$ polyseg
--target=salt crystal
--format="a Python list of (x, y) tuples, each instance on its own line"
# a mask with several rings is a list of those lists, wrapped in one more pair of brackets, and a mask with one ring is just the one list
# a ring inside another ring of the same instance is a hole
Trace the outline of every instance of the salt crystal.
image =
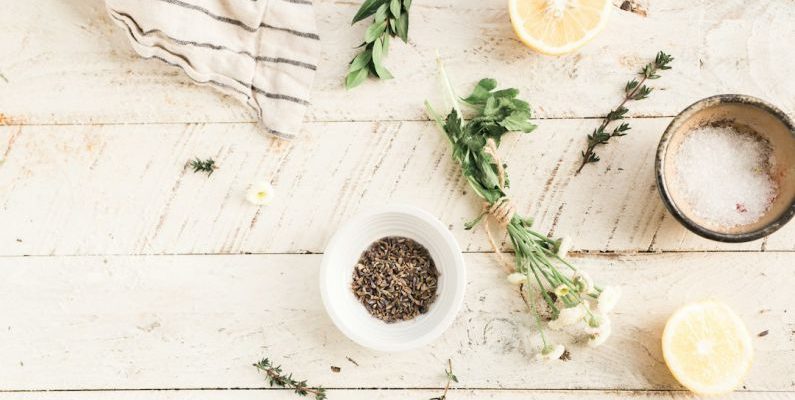
[(729, 126), (705, 126), (693, 130), (684, 138), (674, 158), (675, 181), (683, 196), (695, 215), (713, 225), (724, 228), (730, 228), (754, 223), (764, 215), (777, 195), (778, 187), (776, 183), (771, 177), (771, 169), (774, 162), (769, 142), (755, 134), (739, 131)]

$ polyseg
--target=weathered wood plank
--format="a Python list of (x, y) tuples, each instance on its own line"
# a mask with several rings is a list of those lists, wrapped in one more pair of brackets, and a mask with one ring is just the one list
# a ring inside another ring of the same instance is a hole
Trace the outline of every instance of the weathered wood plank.
[[(138, 399), (144, 396), (153, 400), (180, 400), (184, 399), (207, 400), (213, 399), (246, 400), (294, 400), (296, 396), (286, 391), (268, 390), (181, 390), (177, 391), (109, 391), (87, 392), (46, 392), (0, 393), (0, 400), (59, 400), (79, 398), (89, 400), (117, 400)], [(590, 400), (615, 399), (648, 399), (652, 400), (663, 399), (699, 399), (704, 398), (681, 392), (641, 392), (603, 391), (543, 391), (521, 390), (452, 390), (448, 395), (448, 399), (465, 400), (497, 399), (506, 400), (569, 400), (573, 399)], [(364, 400), (384, 400), (427, 399), (441, 395), (441, 390), (383, 390), (363, 389), (361, 390), (327, 390), (329, 399)], [(786, 392), (738, 392), (720, 398), (728, 400), (778, 400), (791, 399), (794, 394)]]
[[(0, 255), (46, 255), (322, 252), (326, 242), (339, 225), (357, 213), (386, 204), (407, 203), (427, 209), (448, 225), (466, 251), (490, 251), (483, 230), (464, 231), (463, 224), (477, 214), (479, 205), (450, 158), (448, 142), (429, 122), (384, 123), (312, 123), (304, 136), (292, 144), (262, 137), (253, 124), (54, 126), (0, 126), (0, 153), (7, 156), (0, 168)], [(702, 239), (684, 229), (667, 214), (656, 191), (653, 173), (653, 154), (667, 119), (632, 120), (633, 132), (602, 150), (603, 160), (577, 176), (573, 174), (585, 136), (596, 120), (542, 120), (539, 129), (529, 136), (509, 136), (503, 147), (519, 211), (536, 217), (538, 231), (573, 236), (576, 249), (600, 251), (766, 250), (795, 250), (795, 225), (791, 224), (766, 240), (743, 244), (721, 244)], [(245, 191), (253, 181), (272, 176), (278, 198), (271, 206), (259, 209), (244, 202)], [(210, 177), (194, 173), (183, 165), (194, 156), (214, 157), (221, 167)]]
[[(489, 255), (466, 255), (469, 280), (465, 304), (455, 324), (436, 342), (419, 350), (395, 354), (376, 353), (354, 345), (335, 329), (323, 310), (317, 290), (319, 255), (62, 257), (0, 257), (0, 354), (0, 390), (198, 388), (262, 388), (263, 380), (250, 365), (259, 357), (270, 356), (314, 384), (342, 388), (438, 388), (446, 360), (451, 357), (463, 388), (680, 390), (663, 363), (659, 342), (664, 321), (680, 304), (711, 297), (728, 302), (744, 320), (754, 337), (755, 363), (744, 386), (747, 390), (791, 391), (795, 384), (789, 370), (795, 362), (795, 322), (790, 296), (795, 280), (792, 253), (674, 253), (579, 258), (598, 282), (621, 285), (625, 294), (613, 316), (614, 334), (606, 345), (594, 350), (573, 346), (571, 361), (547, 364), (534, 361), (531, 336), (533, 324), (515, 290), (508, 285), (500, 268)], [(330, 365), (342, 366), (342, 373), (331, 373)], [(358, 367), (346, 360), (346, 356), (358, 361)]]
[[(673, 115), (695, 100), (718, 93), (733, 92), (761, 96), (791, 113), (795, 106), (791, 64), (782, 61), (780, 56), (794, 53), (795, 43), (781, 38), (795, 37), (795, 8), (789, 0), (754, 2), (707, 0), (688, 2), (686, 8), (677, 0), (651, 1), (646, 17), (616, 8), (608, 28), (592, 43), (575, 54), (552, 58), (531, 53), (515, 39), (504, 2), (475, 0), (416, 1), (413, 8), (410, 45), (395, 42), (387, 64), (397, 77), (394, 81), (367, 84), (349, 93), (341, 85), (348, 61), (352, 58), (366, 25), (350, 26), (349, 21), (359, 3), (324, 0), (315, 3), (324, 48), (309, 119), (319, 121), (425, 119), (419, 103), (437, 92), (434, 53), (439, 49), (456, 81), (466, 86), (489, 74), (505, 84), (521, 88), (542, 117), (587, 117), (605, 114), (616, 103), (624, 82), (660, 48), (676, 56), (675, 68), (656, 84), (661, 89), (649, 100), (632, 105), (632, 115)], [(139, 59), (128, 46), (121, 30), (110, 22), (101, 3), (51, 0), (35, 2), (5, 2), (0, 24), (0, 113), (11, 119), (29, 123), (236, 122), (253, 120), (246, 108), (208, 88), (197, 87), (178, 71), (157, 61)]]

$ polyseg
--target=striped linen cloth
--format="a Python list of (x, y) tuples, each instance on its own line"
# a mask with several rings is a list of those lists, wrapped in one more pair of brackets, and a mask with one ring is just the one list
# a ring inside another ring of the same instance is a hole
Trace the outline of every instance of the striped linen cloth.
[(242, 100), (255, 111), (265, 131), (282, 138), (292, 138), (299, 132), (307, 106), (320, 49), (313, 6), (309, 0), (105, 0), (111, 18), (125, 30), (134, 50), (143, 57), (157, 59), (182, 69), (196, 82), (211, 85)]

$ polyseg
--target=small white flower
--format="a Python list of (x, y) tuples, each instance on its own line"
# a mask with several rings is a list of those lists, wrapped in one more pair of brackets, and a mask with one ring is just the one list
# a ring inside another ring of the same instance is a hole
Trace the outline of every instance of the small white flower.
[(521, 273), (517, 272), (516, 272), (509, 274), (507, 277), (508, 282), (515, 285), (519, 285), (523, 284), (527, 282), (527, 278), (526, 274)]
[(559, 359), (565, 351), (565, 347), (559, 344), (557, 345), (548, 345), (543, 348), (540, 353), (536, 355), (536, 359), (540, 361), (550, 361)]
[(572, 239), (568, 236), (564, 236), (560, 241), (558, 248), (556, 253), (558, 257), (562, 258), (566, 258), (568, 254), (572, 247)]
[(270, 183), (265, 181), (254, 183), (248, 191), (246, 197), (247, 201), (255, 205), (262, 206), (271, 204), (275, 197), (275, 193), (274, 189)]
[(554, 289), (554, 294), (559, 298), (565, 297), (565, 296), (569, 294), (570, 290), (568, 286), (564, 284), (560, 285)]
[(588, 274), (583, 271), (578, 271), (573, 275), (572, 280), (574, 284), (577, 289), (578, 293), (585, 294), (590, 293), (594, 290), (594, 286), (593, 282)]
[(607, 286), (601, 293), (598, 298), (597, 305), (597, 310), (602, 313), (606, 314), (613, 310), (617, 304), (621, 296), (621, 292), (620, 288), (612, 286)]
[(584, 319), (585, 313), (585, 308), (581, 304), (576, 306), (562, 309), (559, 313), (557, 318), (553, 320), (548, 323), (548, 327), (553, 330), (559, 330), (566, 326), (572, 325), (577, 323)]
[(611, 324), (610, 320), (606, 317), (602, 317), (600, 323), (597, 327), (593, 327), (589, 325), (586, 329), (586, 333), (588, 333), (588, 345), (591, 347), (597, 347), (606, 342), (612, 332)]

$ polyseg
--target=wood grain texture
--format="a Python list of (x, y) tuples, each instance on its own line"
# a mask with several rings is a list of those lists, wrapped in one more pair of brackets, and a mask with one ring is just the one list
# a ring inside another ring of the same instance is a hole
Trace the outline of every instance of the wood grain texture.
[[(199, 124), (71, 126), (0, 126), (0, 154), (7, 154), (0, 170), (0, 218), (6, 228), (0, 230), (0, 255), (27, 255), (262, 253), (320, 252), (339, 225), (357, 213), (387, 204), (408, 203), (430, 211), (452, 230), (465, 251), (491, 251), (483, 230), (464, 231), (463, 224), (477, 214), (479, 205), (450, 156), (448, 142), (429, 122), (360, 123), (311, 123), (303, 137), (292, 144), (260, 136), (253, 124)], [(683, 228), (665, 210), (654, 185), (653, 158), (658, 138), (668, 121), (664, 119), (632, 120), (632, 134), (601, 150), (603, 161), (586, 169), (579, 177), (574, 175), (584, 137), (596, 122), (592, 120), (544, 120), (530, 136), (512, 135), (504, 142), (503, 151), (520, 211), (535, 217), (539, 232), (573, 236), (575, 249), (595, 251), (795, 250), (795, 225), (791, 224), (766, 239), (744, 244), (722, 244), (702, 239)], [(277, 192), (277, 202), (261, 209), (244, 202), (247, 186), (259, 179), (272, 179)], [(194, 173), (184, 164), (194, 156), (215, 158), (220, 167), (211, 177)]]
[[(88, 400), (124, 400), (145, 398), (155, 400), (213, 400), (217, 399), (230, 400), (293, 400), (300, 398), (286, 391), (268, 390), (181, 390), (177, 391), (129, 391), (67, 392), (0, 393), (0, 400), (70, 400), (78, 397)], [(474, 400), (489, 399), (512, 400), (602, 400), (606, 399), (621, 400), (625, 399), (672, 400), (683, 399), (694, 400), (711, 398), (691, 395), (683, 392), (603, 391), (562, 391), (502, 390), (465, 390), (452, 390), (448, 395), (449, 400)], [(332, 400), (386, 400), (427, 399), (441, 395), (441, 390), (381, 390), (363, 389), (361, 390), (328, 390), (328, 397)], [(727, 400), (779, 400), (792, 399), (792, 394), (771, 392), (737, 392), (720, 398)]]
[[(424, 98), (436, 96), (435, 50), (439, 49), (456, 81), (468, 86), (488, 74), (507, 85), (520, 88), (542, 118), (603, 116), (618, 100), (624, 83), (661, 48), (676, 56), (675, 68), (654, 84), (660, 89), (648, 100), (630, 106), (632, 116), (673, 116), (695, 100), (718, 93), (742, 93), (762, 97), (791, 113), (795, 108), (795, 80), (790, 79), (793, 66), (781, 58), (795, 51), (795, 42), (781, 39), (795, 36), (795, 7), (790, 0), (756, 1), (692, 1), (662, 0), (651, 2), (646, 17), (616, 8), (606, 30), (580, 52), (560, 57), (539, 56), (522, 46), (513, 34), (504, 1), (469, 0), (417, 1), (412, 8), (411, 39), (408, 45), (395, 41), (387, 65), (398, 77), (390, 82), (368, 83), (350, 93), (341, 87), (348, 61), (353, 57), (366, 25), (349, 26), (359, 2), (320, 0), (315, 4), (323, 48), (309, 119), (317, 121), (364, 120), (407, 120), (426, 119), (419, 105)], [(245, 107), (206, 87), (195, 86), (181, 72), (158, 61), (141, 59), (132, 52), (121, 30), (111, 24), (101, 1), (44, 0), (35, 2), (7, 1), (0, 19), (0, 92), (0, 112), (12, 119), (29, 123), (235, 122), (254, 120)]]
[[(500, 268), (490, 255), (466, 255), (469, 278), (465, 304), (453, 326), (434, 343), (415, 351), (392, 354), (372, 352), (353, 344), (335, 329), (322, 307), (317, 288), (320, 255), (57, 257), (0, 257), (0, 315), (4, 316), (0, 337), (0, 390), (199, 388), (261, 388), (265, 384), (250, 363), (267, 355), (314, 384), (335, 388), (440, 388), (445, 360), (452, 358), (462, 388), (516, 389), (680, 390), (663, 363), (659, 341), (665, 320), (681, 304), (710, 297), (727, 302), (743, 318), (753, 336), (756, 360), (743, 388), (761, 391), (791, 391), (795, 384), (789, 369), (795, 362), (795, 319), (789, 290), (795, 283), (791, 255), (784, 253), (693, 253), (681, 254), (606, 256), (577, 258), (601, 284), (620, 284), (625, 294), (613, 316), (614, 333), (607, 344), (595, 350), (573, 345), (571, 361), (548, 364), (533, 361), (533, 324), (514, 288), (508, 285)], [(343, 367), (340, 374), (330, 372), (331, 365)], [(346, 356), (358, 361), (358, 367), (346, 360)], [(756, 334), (766, 330), (770, 333), (761, 338)]]

